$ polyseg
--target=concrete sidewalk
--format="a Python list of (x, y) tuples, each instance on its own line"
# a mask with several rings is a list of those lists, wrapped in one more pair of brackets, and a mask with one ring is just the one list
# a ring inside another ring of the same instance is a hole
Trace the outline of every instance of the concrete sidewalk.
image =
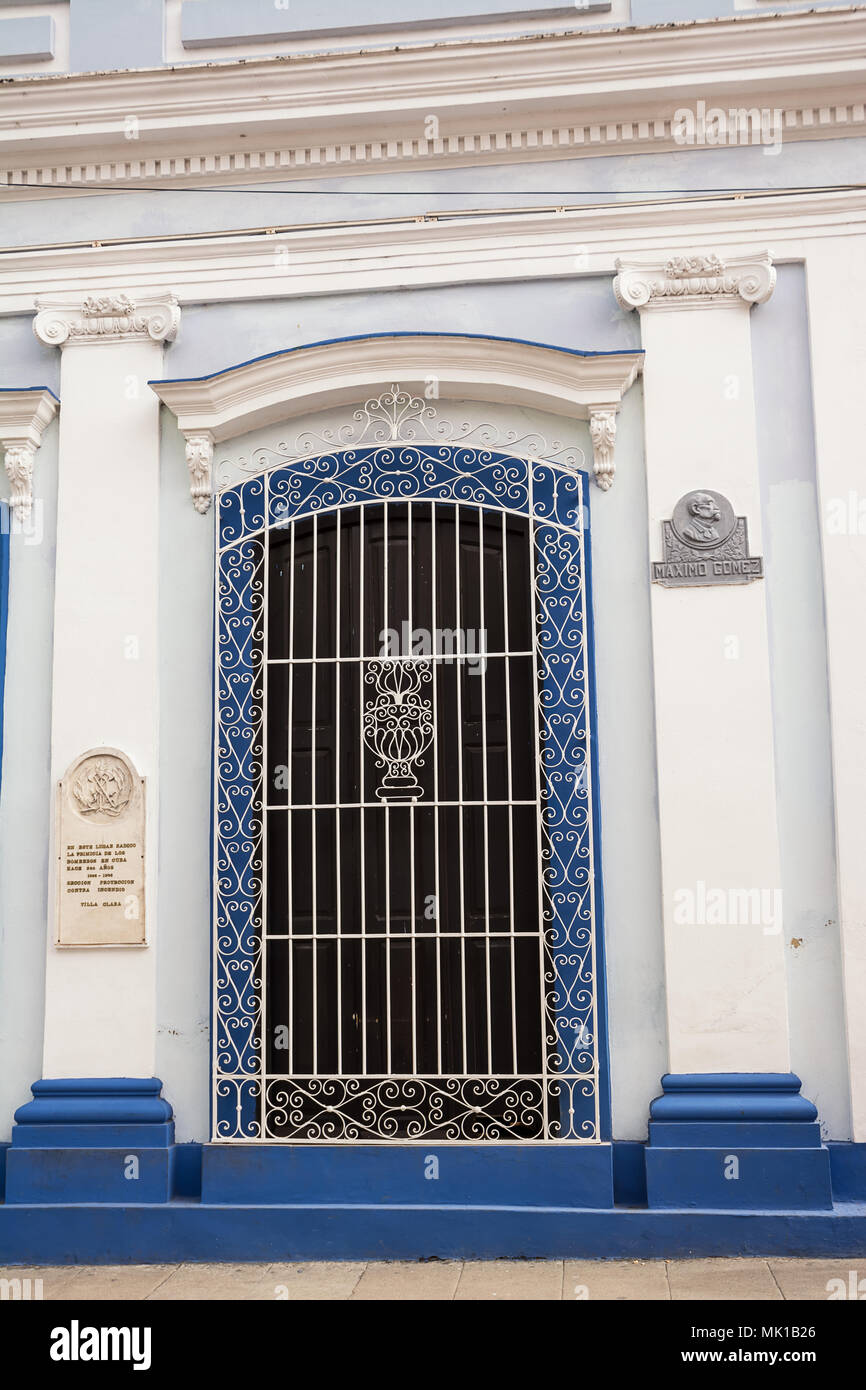
[(828, 1300), (832, 1295), (850, 1297), (862, 1278), (861, 1296), (866, 1296), (866, 1259), (715, 1259), (652, 1261), (462, 1261), (263, 1264), (198, 1264), (0, 1268), (0, 1298), (15, 1297), (16, 1285), (1, 1282), (31, 1279), (30, 1297), (39, 1297), (39, 1287), (31, 1282), (39, 1279), (44, 1301), (71, 1300), (298, 1300), (465, 1301), (576, 1300)]

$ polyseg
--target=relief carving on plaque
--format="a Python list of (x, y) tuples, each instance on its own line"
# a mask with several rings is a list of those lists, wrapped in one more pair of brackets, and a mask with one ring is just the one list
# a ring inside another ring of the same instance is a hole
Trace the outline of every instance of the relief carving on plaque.
[(115, 818), (123, 813), (129, 803), (132, 793), (132, 779), (123, 760), (115, 755), (88, 756), (80, 765), (72, 785), (72, 793), (76, 808), (81, 815), (97, 820), (103, 817)]
[(671, 519), (663, 521), (664, 560), (652, 563), (652, 581), (667, 587), (744, 584), (763, 577), (763, 558), (749, 554), (747, 523), (746, 518), (737, 516), (732, 505), (724, 495), (708, 488), (686, 493), (675, 505)]
[(140, 946), (146, 943), (145, 902), (145, 784), (128, 757), (118, 749), (100, 748), (84, 752), (70, 767), (58, 786), (57, 901), (56, 943), (61, 946)]

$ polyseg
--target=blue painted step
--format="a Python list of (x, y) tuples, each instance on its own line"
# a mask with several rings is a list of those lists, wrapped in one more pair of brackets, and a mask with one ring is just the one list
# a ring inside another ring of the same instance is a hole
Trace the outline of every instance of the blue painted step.
[(614, 1205), (612, 1145), (474, 1145), (432, 1146), (410, 1144), (352, 1145), (208, 1145), (202, 1149), (202, 1199), (203, 1203), (340, 1202), (435, 1205), (524, 1206), (559, 1205), (576, 1208), (609, 1208)]

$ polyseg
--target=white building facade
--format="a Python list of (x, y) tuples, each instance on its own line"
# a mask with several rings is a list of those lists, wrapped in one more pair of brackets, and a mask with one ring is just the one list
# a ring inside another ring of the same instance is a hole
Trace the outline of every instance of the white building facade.
[(865, 6), (814, 5), (643, 0), (563, 6), (445, 0), (295, 8), (227, 0), (149, 0), (122, 18), (96, 0), (0, 8), (0, 189), (0, 434), (6, 479), (0, 571), (3, 708), (0, 795), (0, 1256), (5, 1262), (491, 1255), (858, 1254), (866, 1244), (866, 911), (863, 603), (866, 530), (859, 419), (866, 361)]

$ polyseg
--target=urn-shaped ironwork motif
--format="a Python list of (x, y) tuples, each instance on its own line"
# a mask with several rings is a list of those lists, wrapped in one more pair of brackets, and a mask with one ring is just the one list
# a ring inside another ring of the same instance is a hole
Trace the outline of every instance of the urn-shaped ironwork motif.
[(416, 779), (416, 768), (423, 764), (423, 754), (433, 740), (432, 700), (423, 687), (432, 685), (432, 664), (428, 661), (392, 660), (369, 662), (363, 679), (375, 692), (365, 703), (363, 720), (364, 740), (376, 757), (376, 766), (386, 770), (375, 793), (380, 800), (413, 800), (423, 796), (423, 789)]

